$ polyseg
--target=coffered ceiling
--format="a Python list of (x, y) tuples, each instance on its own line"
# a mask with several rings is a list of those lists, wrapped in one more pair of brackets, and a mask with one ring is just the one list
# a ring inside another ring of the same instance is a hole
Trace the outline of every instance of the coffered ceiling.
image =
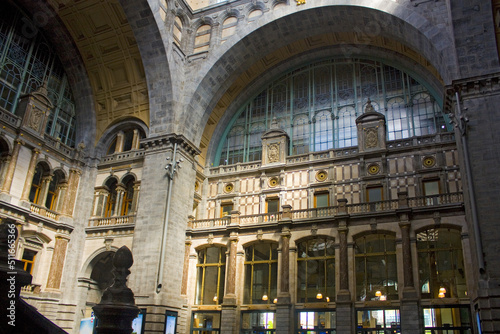
[(82, 56), (92, 86), (96, 109), (97, 140), (109, 125), (118, 120), (128, 117), (136, 117), (149, 125), (149, 107), (148, 94), (145, 75), (141, 58), (133, 33), (118, 0), (48, 0), (54, 8), (72, 36)]

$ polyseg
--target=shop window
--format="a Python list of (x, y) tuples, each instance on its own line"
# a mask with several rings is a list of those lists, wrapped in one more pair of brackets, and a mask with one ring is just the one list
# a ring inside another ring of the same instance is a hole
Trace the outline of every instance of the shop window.
[(241, 334), (270, 334), (275, 332), (276, 328), (275, 312), (263, 311), (243, 311), (241, 317)]
[(467, 296), (465, 272), (460, 230), (447, 228), (433, 228), (417, 233), (417, 244), (419, 271), (420, 275), (419, 280), (422, 298), (427, 299), (450, 298), (466, 298)]
[(22, 260), (21, 260), (24, 266), (24, 270), (30, 274), (33, 274), (33, 271), (35, 260), (37, 253), (36, 251), (29, 249), (24, 249), (23, 253)]
[(223, 217), (230, 216), (233, 209), (233, 204), (231, 203), (225, 203), (221, 204), (221, 217)]
[(220, 333), (220, 323), (221, 317), (220, 312), (193, 312), (192, 317), (191, 334), (213, 334)]
[(196, 296), (196, 304), (201, 305), (214, 305), (221, 304), (224, 293), (225, 274), (226, 262), (226, 247), (209, 247), (198, 251), (197, 277)]
[(297, 324), (296, 333), (301, 334), (336, 334), (336, 315), (335, 311), (325, 310), (308, 310), (306, 311), (299, 311), (297, 314)]
[(471, 318), (470, 313), (469, 306), (455, 307), (439, 307), (423, 308), (423, 315), (425, 330), (425, 334), (438, 333), (458, 333), (471, 334), (472, 332)]
[(260, 242), (245, 248), (245, 272), (244, 295), (244, 304), (271, 304), (277, 296), (277, 265), (278, 260), (277, 243)]
[(324, 301), (329, 302), (331, 297), (333, 299), (335, 295), (335, 252), (333, 240), (324, 238), (315, 238), (299, 243), (297, 249), (297, 302), (301, 303), (312, 302), (320, 302)]
[(314, 196), (314, 207), (317, 208), (321, 208), (328, 207), (329, 205), (329, 193), (325, 192), (320, 192), (322, 193), (315, 193)]
[(398, 309), (366, 309), (362, 310), (356, 310), (357, 325), (356, 334), (370, 334), (379, 333), (383, 334), (396, 333), (401, 333), (400, 326), (400, 313)]
[(356, 291), (356, 298), (361, 301), (392, 300), (398, 299), (397, 267), (396, 262), (396, 244), (394, 236), (385, 234), (372, 234), (357, 238), (354, 245), (355, 251)]

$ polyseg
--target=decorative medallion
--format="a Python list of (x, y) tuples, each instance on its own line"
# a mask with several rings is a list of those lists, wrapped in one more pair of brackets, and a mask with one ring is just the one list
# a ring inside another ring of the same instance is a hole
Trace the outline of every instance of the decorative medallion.
[(267, 149), (268, 161), (269, 163), (278, 162), (279, 162), (280, 151), (280, 147), (279, 143), (272, 143), (274, 144), (269, 144)]
[(229, 183), (225, 185), (224, 190), (227, 193), (231, 193), (234, 189), (234, 185), (231, 183)]
[(365, 127), (364, 131), (365, 135), (365, 148), (376, 148), (378, 145), (378, 132), (377, 128), (370, 128), (366, 129)]
[(426, 157), (424, 157), (423, 162), (423, 166), (429, 168), (434, 166), (436, 162), (434, 157), (430, 156)]
[(270, 178), (268, 183), (270, 187), (275, 187), (279, 185), (279, 181), (277, 177), (274, 177)]
[(316, 174), (316, 179), (321, 182), (326, 180), (328, 175), (329, 174), (325, 171), (318, 171)]
[(369, 174), (374, 175), (378, 174), (380, 170), (380, 166), (378, 164), (374, 163), (368, 166), (367, 170)]

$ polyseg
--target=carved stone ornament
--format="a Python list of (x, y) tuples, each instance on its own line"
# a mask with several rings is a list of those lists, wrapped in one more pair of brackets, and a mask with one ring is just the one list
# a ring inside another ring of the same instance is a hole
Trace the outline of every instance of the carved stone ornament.
[(275, 162), (279, 162), (280, 148), (279, 143), (268, 144), (268, 162), (271, 163)]
[(29, 127), (36, 131), (38, 131), (41, 123), (42, 123), (44, 112), (36, 108), (32, 108), (30, 118), (28, 124)]
[(364, 129), (365, 135), (365, 148), (374, 148), (378, 146), (378, 132), (377, 128), (366, 128)]

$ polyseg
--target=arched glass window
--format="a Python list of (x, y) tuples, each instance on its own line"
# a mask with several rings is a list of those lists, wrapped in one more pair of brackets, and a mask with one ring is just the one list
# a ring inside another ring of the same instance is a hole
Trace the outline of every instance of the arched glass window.
[(417, 234), (417, 245), (419, 268), (420, 275), (419, 279), (422, 298), (462, 298), (467, 297), (466, 283), (463, 254), (462, 249), (461, 235), (459, 230), (447, 228), (431, 228)]
[(41, 194), (42, 194), (43, 179), (45, 172), (44, 167), (40, 164), (38, 164), (35, 169), (35, 172), (33, 177), (29, 196), (29, 200), (30, 202), (35, 204), (39, 204)]
[(226, 247), (220, 246), (215, 246), (202, 249), (198, 251), (197, 277), (196, 294), (196, 304), (201, 305), (217, 305), (223, 302), (225, 279), (226, 257)]
[(12, 113), (16, 113), (17, 105), (20, 96), (35, 91), (45, 83), (47, 84), (48, 96), (55, 108), (50, 112), (45, 132), (52, 137), (59, 138), (61, 142), (70, 146), (75, 146), (75, 105), (67, 77), (59, 60), (43, 36), (38, 31), (35, 24), (30, 23), (29, 19), (23, 16), (17, 8), (11, 6), (7, 3), (2, 2), (0, 10), (0, 108)]
[(121, 215), (125, 216), (129, 214), (132, 208), (134, 193), (134, 186), (135, 180), (133, 176), (128, 176), (124, 179), (123, 183), (125, 187), (125, 192), (123, 196), (123, 200), (122, 204)]
[(324, 238), (316, 238), (299, 243), (297, 250), (297, 302), (302, 303), (334, 300), (335, 292), (335, 252), (333, 240)]
[(108, 188), (109, 192), (107, 199), (106, 204), (104, 215), (104, 217), (110, 217), (114, 215), (115, 215), (116, 206), (117, 194), (117, 180), (113, 178), (109, 179), (106, 183), (106, 187)]
[[(387, 140), (393, 140), (431, 134), (441, 131), (452, 131), (451, 126), (447, 123), (438, 103), (425, 86), (404, 71), (378, 61), (363, 59), (331, 59), (304, 66), (285, 74), (268, 85), (238, 111), (220, 141), (215, 162), (222, 164), (252, 161), (261, 159), (261, 154), (252, 154), (260, 144), (260, 137), (270, 126), (272, 118), (276, 118), (281, 129), (288, 133), (291, 140), (290, 155), (352, 146), (357, 146), (357, 130), (355, 121), (363, 112), (369, 98), (375, 110), (386, 116)], [(238, 147), (231, 148), (229, 143), (234, 137), (233, 128), (239, 128), (238, 132), (244, 134), (245, 138)], [(254, 129), (256, 123), (265, 125), (258, 132)], [(232, 156), (238, 156), (238, 159), (227, 159)], [(253, 136), (251, 140), (245, 136)]]
[(45, 207), (49, 209), (50, 210), (55, 210), (58, 194), (58, 187), (60, 183), (63, 179), (63, 176), (60, 171), (56, 171), (53, 175), (48, 187), (47, 197), (45, 203)]
[(397, 266), (396, 265), (396, 246), (395, 237), (387, 234), (370, 234), (357, 238), (354, 243), (355, 253), (356, 291), (357, 300), (364, 301), (398, 299)]
[(278, 260), (277, 243), (264, 242), (260, 242), (245, 248), (245, 272), (244, 295), (244, 304), (270, 304), (277, 296), (277, 265)]

